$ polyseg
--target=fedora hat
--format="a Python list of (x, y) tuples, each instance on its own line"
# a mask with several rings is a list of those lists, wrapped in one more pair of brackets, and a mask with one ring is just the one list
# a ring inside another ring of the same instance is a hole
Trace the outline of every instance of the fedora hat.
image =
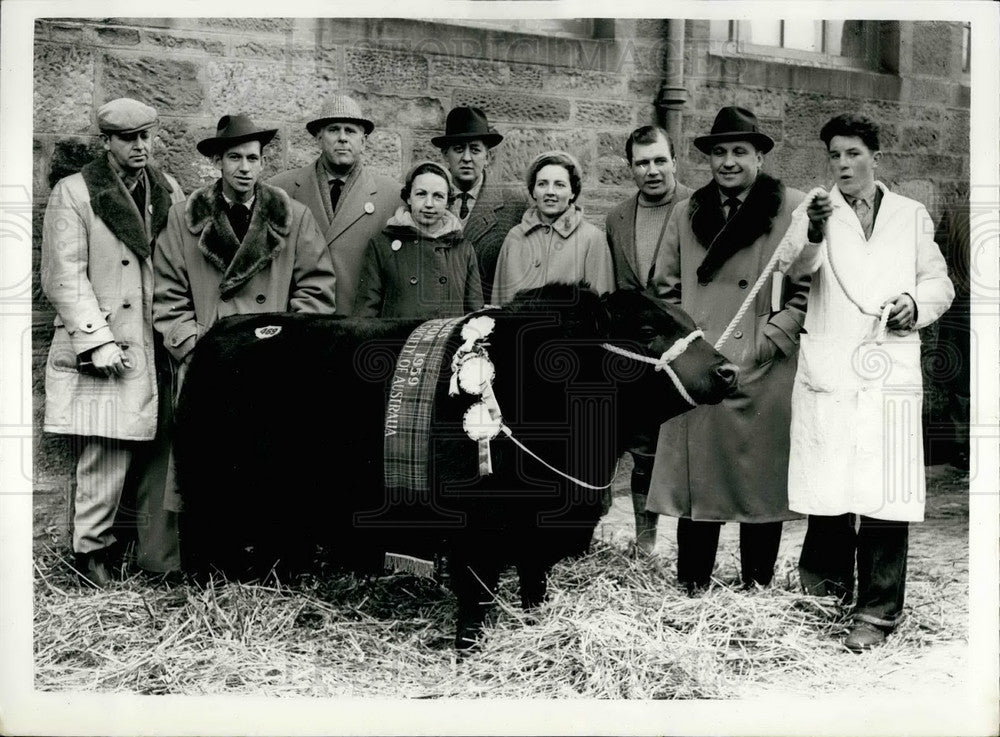
[(262, 129), (257, 127), (247, 115), (243, 114), (223, 115), (218, 121), (216, 135), (199, 141), (196, 146), (197, 150), (205, 156), (212, 156), (225, 149), (244, 142), (254, 140), (259, 140), (262, 147), (271, 141), (277, 133), (277, 129)]
[(336, 121), (344, 121), (359, 125), (363, 128), (366, 135), (371, 133), (375, 127), (374, 122), (364, 117), (360, 107), (353, 99), (345, 95), (336, 95), (327, 99), (320, 111), (319, 117), (307, 123), (306, 127), (309, 133), (314, 136), (323, 128), (330, 123)]
[(455, 107), (447, 115), (445, 134), (431, 138), (431, 143), (438, 148), (443, 148), (456, 143), (466, 142), (472, 140), (482, 140), (488, 149), (494, 147), (503, 140), (503, 136), (490, 127), (483, 111), (476, 107)]
[(747, 141), (751, 143), (762, 153), (770, 151), (774, 144), (773, 139), (758, 130), (757, 119), (753, 112), (745, 108), (734, 106), (723, 107), (718, 113), (709, 134), (694, 138), (693, 143), (701, 151), (706, 154), (710, 154), (712, 146), (717, 143), (737, 141)]

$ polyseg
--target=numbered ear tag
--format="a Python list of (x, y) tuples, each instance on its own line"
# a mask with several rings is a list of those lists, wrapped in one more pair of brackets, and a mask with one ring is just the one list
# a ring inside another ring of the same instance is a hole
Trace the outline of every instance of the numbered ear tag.
[(276, 336), (281, 332), (282, 328), (281, 326), (275, 326), (271, 325), (269, 326), (263, 326), (255, 329), (255, 336), (259, 339), (264, 339)]
[(497, 437), (500, 432), (501, 419), (492, 416), (486, 404), (482, 402), (478, 402), (470, 407), (465, 413), (463, 420), (463, 428), (469, 437), (475, 441), (491, 440)]
[(491, 361), (486, 356), (472, 356), (464, 361), (458, 372), (459, 385), (466, 393), (477, 395), (482, 394), (486, 386), (492, 383), (495, 376), (495, 368)]

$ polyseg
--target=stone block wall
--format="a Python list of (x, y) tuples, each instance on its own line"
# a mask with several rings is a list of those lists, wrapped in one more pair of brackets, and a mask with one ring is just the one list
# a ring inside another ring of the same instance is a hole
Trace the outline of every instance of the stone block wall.
[[(318, 148), (303, 128), (328, 94), (350, 93), (377, 125), (366, 147), (369, 165), (398, 179), (413, 161), (440, 156), (428, 139), (442, 131), (449, 108), (465, 104), (481, 106), (506, 140), (493, 153), (492, 176), (522, 195), (526, 164), (540, 151), (562, 147), (577, 155), (585, 170), (581, 202), (589, 220), (602, 225), (605, 212), (633, 191), (622, 145), (631, 128), (657, 120), (655, 103), (667, 65), (666, 20), (596, 20), (594, 38), (548, 36), (404, 19), (214, 18), (74, 18), (36, 21), (34, 58), (34, 255), (37, 268), (43, 208), (54, 181), (75, 171), (101, 151), (92, 120), (99, 105), (117, 96), (133, 96), (158, 108), (162, 120), (154, 156), (189, 192), (217, 177), (212, 164), (194, 150), (196, 141), (213, 134), (220, 115), (248, 111), (259, 125), (280, 128), (280, 134), (266, 150), (266, 176), (313, 160)], [(853, 108), (872, 113), (886, 125), (884, 178), (901, 191), (925, 198), (936, 216), (943, 202), (967, 195), (969, 150), (968, 75), (961, 72), (961, 28), (952, 23), (895, 23), (880, 30), (893, 73), (818, 66), (772, 59), (747, 58), (708, 40), (708, 21), (688, 20), (684, 53), (687, 101), (677, 152), (681, 180), (696, 187), (709, 179), (706, 158), (690, 145), (693, 137), (707, 131), (719, 106), (736, 103), (753, 108), (777, 143), (766, 164), (768, 170), (803, 190), (826, 181), (825, 156), (816, 133), (830, 115)], [(63, 440), (36, 433), (36, 487), (64, 487), (70, 469)], [(51, 333), (52, 311), (40, 293), (35, 268), (33, 338), (35, 417), (41, 419), (41, 375)]]

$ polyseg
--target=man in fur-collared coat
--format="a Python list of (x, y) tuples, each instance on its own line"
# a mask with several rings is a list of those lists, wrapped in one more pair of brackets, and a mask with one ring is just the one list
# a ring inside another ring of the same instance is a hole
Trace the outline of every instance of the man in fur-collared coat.
[(171, 209), (160, 247), (154, 256), (155, 290), (153, 313), (155, 327), (164, 337), (167, 350), (183, 369), (198, 339), (222, 316), (275, 311), (333, 313), (335, 308), (335, 278), (329, 252), (307, 207), (292, 200), (283, 190), (258, 182), (262, 166), (261, 149), (278, 131), (258, 129), (245, 114), (221, 117), (216, 137), (200, 141), (197, 148), (221, 168), (221, 179), (192, 193), (187, 202)]
[(307, 123), (306, 127), (321, 149), (319, 157), (307, 166), (282, 172), (267, 182), (286, 191), (292, 199), (307, 206), (319, 227), (330, 253), (336, 277), (337, 314), (351, 315), (367, 247), (370, 240), (381, 232), (400, 204), (400, 184), (365, 165), (364, 154), (368, 139), (375, 126), (351, 97), (336, 94), (326, 101), (317, 118)]
[[(678, 517), (678, 580), (690, 590), (709, 585), (722, 522), (740, 521), (741, 574), (745, 585), (767, 585), (772, 579), (783, 520), (798, 517), (788, 509), (787, 489), (791, 393), (809, 280), (792, 281), (777, 274), (768, 281), (721, 351), (740, 367), (740, 390), (717, 406), (700, 407), (661, 426), (647, 506), (647, 510)], [(658, 295), (681, 305), (704, 331), (706, 340), (714, 344), (732, 319), (788, 228), (792, 212), (805, 196), (759, 170), (774, 141), (758, 130), (755, 115), (744, 108), (729, 107), (721, 109), (709, 135), (695, 138), (695, 145), (710, 157), (713, 180), (674, 208), (658, 253), (650, 288)]]
[(162, 507), (167, 447), (165, 428), (169, 421), (169, 372), (162, 346), (152, 327), (153, 272), (150, 260), (171, 205), (185, 198), (176, 180), (152, 166), (150, 152), (158, 120), (156, 110), (136, 100), (121, 98), (106, 103), (98, 110), (97, 121), (106, 153), (54, 186), (45, 211), (42, 239), (41, 287), (56, 311), (55, 328), (45, 375), (45, 431), (75, 436), (77, 458), (73, 511), (73, 546), (78, 571), (97, 587), (110, 583), (108, 553), (116, 539), (113, 531), (123, 494), (137, 506), (137, 565), (148, 571), (161, 574), (179, 568), (176, 519)]

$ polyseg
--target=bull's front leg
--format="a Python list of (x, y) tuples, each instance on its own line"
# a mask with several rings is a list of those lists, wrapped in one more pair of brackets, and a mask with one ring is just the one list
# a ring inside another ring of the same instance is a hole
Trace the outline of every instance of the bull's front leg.
[(523, 558), (517, 561), (517, 569), (519, 580), (519, 588), (522, 608), (527, 611), (539, 606), (545, 599), (547, 591), (547, 577), (551, 566), (537, 559)]

